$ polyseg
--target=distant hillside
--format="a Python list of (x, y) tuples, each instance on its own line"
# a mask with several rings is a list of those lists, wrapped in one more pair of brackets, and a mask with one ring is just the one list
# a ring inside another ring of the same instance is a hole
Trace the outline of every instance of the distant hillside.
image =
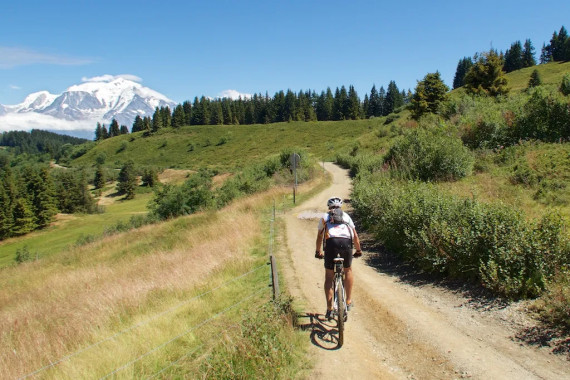
[(21, 153), (34, 154), (42, 154), (46, 153), (51, 155), (52, 157), (56, 157), (65, 144), (78, 145), (88, 142), (89, 140), (55, 133), (41, 130), (32, 130), (31, 132), (17, 131), (3, 132), (0, 138), (0, 146), (4, 146), (14, 148), (17, 154)]
[(302, 148), (320, 159), (332, 160), (340, 150), (346, 150), (355, 145), (360, 137), (371, 132), (384, 123), (385, 117), (361, 120), (330, 122), (298, 122), (267, 124), (245, 125), (188, 126), (177, 129), (165, 128), (154, 134), (145, 137), (143, 132), (118, 136), (97, 142), (93, 148), (80, 157), (71, 162), (71, 166), (91, 166), (97, 161), (105, 160), (105, 166), (117, 167), (128, 160), (133, 160), (137, 166), (155, 166), (163, 168), (198, 169), (205, 167), (214, 168), (226, 171), (232, 171), (254, 161), (278, 154), (285, 148)]
[(537, 65), (508, 73), (506, 76), (508, 79), (508, 84), (512, 92), (519, 92), (526, 89), (532, 72), (537, 69), (543, 85), (552, 85), (559, 86), (562, 79), (565, 74), (570, 73), (570, 62), (552, 62), (550, 63)]

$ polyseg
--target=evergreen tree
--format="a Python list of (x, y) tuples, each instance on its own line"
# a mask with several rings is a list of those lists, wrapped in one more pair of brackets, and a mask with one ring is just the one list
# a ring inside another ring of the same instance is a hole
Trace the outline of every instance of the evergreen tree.
[(550, 62), (551, 60), (550, 44), (548, 46), (543, 43), (543, 45), (541, 51), (540, 60), (540, 64), (544, 64)]
[(190, 101), (184, 101), (182, 105), (184, 112), (185, 120), (183, 124), (184, 125), (191, 125), (192, 111), (192, 105)]
[(535, 53), (535, 49), (530, 39), (526, 39), (524, 46), (523, 53), (522, 52), (523, 67), (531, 67), (536, 65)]
[(164, 128), (168, 128), (172, 126), (172, 114), (170, 109), (167, 105), (166, 107), (161, 107), (160, 112), (160, 113), (162, 120), (162, 127)]
[(37, 226), (35, 219), (33, 208), (28, 199), (24, 198), (18, 198), (15, 204), (13, 214), (14, 219), (12, 231), (12, 234), (16, 236), (23, 235), (33, 231)]
[(468, 93), (479, 95), (488, 95), (493, 96), (504, 95), (509, 93), (508, 82), (502, 69), (503, 64), (500, 58), (496, 52), (490, 51), (490, 52), (481, 54), (476, 62), (466, 75), (465, 80), (465, 87)]
[(563, 78), (560, 85), (559, 90), (562, 94), (566, 96), (570, 95), (570, 74), (566, 73)]
[(566, 41), (568, 40), (568, 33), (563, 25), (558, 33), (554, 32), (552, 38), (550, 42), (552, 59), (554, 61), (562, 61), (566, 58), (564, 53)]
[(296, 120), (296, 96), (294, 92), (290, 89), (289, 88), (285, 96), (283, 113), (284, 121), (291, 121)]
[(383, 114), (385, 116), (395, 111), (399, 107), (400, 107), (404, 104), (402, 96), (395, 82), (395, 81), (391, 80), (386, 93), (386, 97), (384, 101)]
[(98, 189), (103, 189), (106, 183), (105, 173), (102, 166), (98, 165), (95, 172), (94, 177), (93, 183), (95, 188)]
[(154, 134), (155, 133), (162, 128), (163, 128), (163, 120), (160, 109), (156, 106), (152, 119), (152, 126), (151, 130)]
[(511, 44), (511, 47), (505, 53), (503, 70), (507, 73), (523, 68), (523, 56), (522, 45), (520, 41), (516, 41), (515, 43)]
[(99, 141), (103, 139), (102, 130), (102, 128), (101, 123), (98, 122), (96, 127), (95, 134), (95, 141)]
[(96, 210), (96, 204), (89, 190), (87, 178), (83, 171), (62, 170), (54, 172), (55, 191), (58, 209), (65, 213), (73, 213), (78, 212), (91, 213)]
[(143, 118), (139, 115), (138, 114), (135, 118), (131, 131), (132, 133), (139, 132), (144, 130), (144, 125)]
[(12, 236), (12, 232), (14, 220), (13, 215), (13, 209), (15, 205), (16, 197), (16, 190), (15, 181), (10, 167), (10, 163), (7, 159), (3, 159), (0, 163), (0, 240)]
[(120, 129), (120, 133), (121, 135), (128, 134), (129, 132), (128, 127), (124, 125), (121, 125)]
[(234, 116), (232, 110), (231, 104), (231, 100), (226, 98), (222, 100), (222, 105), (221, 103), (222, 108), (223, 124), (228, 125), (234, 124)]
[(366, 114), (367, 118), (381, 116), (381, 108), (379, 96), (378, 92), (375, 85), (374, 84), (370, 92), (369, 105)]
[(40, 171), (38, 176), (39, 182), (35, 184), (35, 193), (33, 197), (33, 207), (38, 227), (42, 228), (49, 225), (52, 221), (58, 210), (56, 204), (55, 190), (53, 182), (47, 168), (42, 168)]
[(210, 104), (211, 114), (210, 120), (209, 123), (211, 125), (222, 125), (223, 123), (223, 113), (221, 103), (220, 101), (215, 101)]
[(118, 179), (117, 190), (120, 194), (124, 194), (126, 199), (133, 199), (135, 195), (135, 191), (137, 184), (137, 180), (134, 163), (132, 160), (128, 160), (122, 167), (119, 173)]
[(246, 101), (245, 106), (244, 124), (253, 124), (255, 120), (255, 113), (254, 106), (252, 102), (247, 102)]
[(444, 103), (447, 99), (449, 89), (442, 80), (439, 72), (434, 73), (428, 73), (423, 80), (418, 82), (411, 103), (412, 117), (417, 120), (423, 115), (427, 113), (439, 114)]
[(13, 205), (5, 189), (4, 184), (0, 184), (0, 240), (2, 240), (12, 236), (13, 222), (14, 222), (13, 215)]
[(361, 106), (360, 108), (361, 103), (357, 93), (354, 87), (350, 84), (348, 94), (348, 102), (347, 117), (352, 120), (360, 119), (361, 111)]
[(376, 111), (375, 116), (383, 116), (384, 114), (386, 95), (386, 91), (382, 85), (378, 91), (378, 102), (376, 106)]
[(459, 61), (457, 66), (456, 71), (453, 82), (453, 89), (456, 89), (464, 85), (464, 79), (466, 74), (473, 65), (473, 61), (471, 57), (464, 57)]
[(110, 137), (106, 127), (103, 123), (101, 131), (101, 137), (102, 139), (106, 139)]
[(174, 109), (172, 117), (172, 127), (174, 128), (178, 128), (182, 127), (185, 123), (186, 118), (185, 115), (183, 106), (179, 103)]
[(156, 186), (159, 182), (157, 170), (154, 168), (147, 168), (143, 171), (142, 180), (142, 185), (145, 186), (152, 187)]
[(152, 129), (152, 120), (150, 116), (145, 116), (143, 119), (143, 131), (150, 132)]
[(539, 86), (542, 84), (542, 79), (541, 81), (540, 75), (537, 69), (536, 69), (531, 73), (530, 78), (528, 84), (528, 88), (531, 88)]
[(320, 121), (325, 121), (329, 120), (330, 110), (331, 109), (327, 109), (326, 96), (324, 91), (323, 90), (317, 100), (316, 107), (316, 111), (317, 119)]
[(364, 118), (369, 118), (370, 108), (370, 101), (367, 93), (365, 95), (362, 106), (362, 114)]
[(113, 137), (121, 135), (120, 134), (120, 128), (118, 123), (116, 119), (112, 119), (111, 126), (110, 124), (109, 131), (109, 137)]

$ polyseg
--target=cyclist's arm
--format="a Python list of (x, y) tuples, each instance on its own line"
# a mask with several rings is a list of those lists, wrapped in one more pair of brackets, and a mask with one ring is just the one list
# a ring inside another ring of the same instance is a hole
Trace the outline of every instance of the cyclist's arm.
[(353, 236), (353, 243), (355, 248), (357, 252), (361, 252), (361, 250), (360, 241), (357, 233), (355, 228), (351, 227), (352, 228)]
[(319, 231), (317, 236), (316, 243), (316, 252), (321, 252), (322, 248), (324, 234), (324, 230), (320, 231)]
[(319, 223), (319, 227), (316, 242), (316, 248), (315, 252), (321, 252), (322, 250), (322, 246), (325, 232), (324, 223), (323, 219), (321, 219)]

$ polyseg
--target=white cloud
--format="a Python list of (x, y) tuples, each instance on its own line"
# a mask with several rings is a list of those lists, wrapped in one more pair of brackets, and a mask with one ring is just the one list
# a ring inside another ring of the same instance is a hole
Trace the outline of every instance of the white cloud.
[(134, 75), (129, 74), (113, 75), (106, 74), (106, 75), (99, 76), (88, 78), (89, 77), (85, 77), (81, 78), (82, 82), (110, 82), (116, 79), (120, 78), (140, 83), (142, 82), (142, 78), (139, 77)]
[(14, 90), (20, 90), (21, 88), (20, 86), (14, 85), (9, 85), (10, 88)]
[(239, 98), (240, 97), (243, 99), (247, 99), (252, 97), (252, 95), (250, 94), (245, 93), (241, 93), (235, 90), (229, 89), (225, 90), (218, 94), (217, 98), (229, 98), (235, 100)]
[(91, 63), (92, 59), (72, 57), (61, 55), (48, 54), (39, 52), (24, 48), (0, 46), (0, 69), (7, 69), (19, 66), (33, 64), (73, 65), (83, 65)]
[(55, 131), (94, 131), (96, 126), (96, 121), (91, 120), (73, 121), (58, 119), (51, 116), (32, 112), (26, 113), (10, 113), (0, 116), (0, 132), (16, 130), (23, 130), (28, 131), (32, 129), (37, 129)]

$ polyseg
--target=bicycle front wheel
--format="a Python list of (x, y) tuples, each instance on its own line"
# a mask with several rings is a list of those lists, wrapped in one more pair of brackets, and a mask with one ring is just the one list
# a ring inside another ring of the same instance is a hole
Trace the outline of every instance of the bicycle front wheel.
[(338, 322), (338, 334), (339, 332), (338, 346), (341, 347), (344, 341), (344, 325), (346, 314), (345, 316), (346, 311), (345, 304), (346, 300), (345, 299), (344, 287), (342, 279), (338, 278), (337, 281), (335, 288), (336, 288), (336, 295), (338, 308), (337, 312)]

